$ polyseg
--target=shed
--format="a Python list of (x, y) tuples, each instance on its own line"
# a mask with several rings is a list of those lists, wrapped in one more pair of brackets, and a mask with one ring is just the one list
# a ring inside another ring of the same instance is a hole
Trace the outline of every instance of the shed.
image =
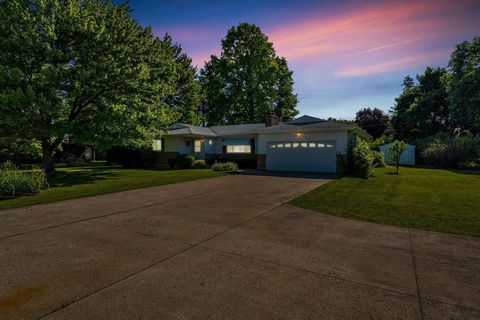
[[(405, 150), (401, 155), (400, 160), (400, 164), (407, 165), (415, 165), (415, 146), (411, 144), (407, 144), (407, 146)], [(386, 144), (379, 147), (380, 151), (384, 154), (386, 162), (391, 164), (391, 161), (389, 161), (389, 156), (388, 151), (390, 144)]]

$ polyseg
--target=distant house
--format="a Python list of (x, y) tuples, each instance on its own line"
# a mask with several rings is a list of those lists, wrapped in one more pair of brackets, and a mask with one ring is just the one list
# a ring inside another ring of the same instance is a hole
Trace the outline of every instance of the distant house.
[[(407, 144), (407, 148), (405, 150), (401, 155), (400, 160), (400, 164), (405, 165), (415, 165), (415, 146), (410, 144)], [(387, 162), (388, 163), (390, 163), (389, 158), (389, 152), (388, 152), (390, 144), (386, 144), (379, 147), (380, 151), (385, 154), (384, 155)]]
[(270, 114), (266, 116), (265, 123), (203, 127), (178, 123), (160, 140), (154, 140), (153, 150), (161, 151), (166, 157), (174, 157), (178, 155), (193, 155), (197, 158), (206, 158), (211, 159), (228, 157), (233, 159), (254, 158), (258, 169), (278, 171), (317, 172), (333, 173), (337, 172), (336, 159), (338, 154), (346, 154), (349, 136), (355, 131), (368, 138), (367, 133), (357, 127), (333, 121), (328, 121), (306, 115), (289, 122), (279, 122), (275, 115)]

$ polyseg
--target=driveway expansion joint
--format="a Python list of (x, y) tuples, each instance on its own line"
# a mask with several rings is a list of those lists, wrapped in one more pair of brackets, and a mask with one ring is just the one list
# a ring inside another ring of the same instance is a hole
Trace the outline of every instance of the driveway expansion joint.
[(422, 320), (424, 319), (424, 314), (422, 300), (420, 292), (418, 277), (416, 264), (416, 260), (414, 252), (413, 243), (410, 229), (407, 229), (409, 238), (411, 254), (412, 258), (413, 269), (415, 278), (416, 288), (420, 313), (420, 316)]

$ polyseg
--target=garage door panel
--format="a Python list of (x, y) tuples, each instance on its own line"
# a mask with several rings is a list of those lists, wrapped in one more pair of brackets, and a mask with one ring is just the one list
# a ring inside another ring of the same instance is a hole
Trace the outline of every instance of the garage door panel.
[(272, 171), (285, 171), (308, 172), (321, 172), (336, 173), (336, 150), (335, 143), (331, 141), (312, 141), (310, 142), (272, 142), (267, 144), (266, 169)]

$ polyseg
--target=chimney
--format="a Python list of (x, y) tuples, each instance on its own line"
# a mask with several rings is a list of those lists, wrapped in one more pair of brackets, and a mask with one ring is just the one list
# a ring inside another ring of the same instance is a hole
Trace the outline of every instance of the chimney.
[(279, 123), (279, 117), (273, 113), (266, 113), (265, 118), (265, 127), (269, 127), (274, 125), (278, 125)]

